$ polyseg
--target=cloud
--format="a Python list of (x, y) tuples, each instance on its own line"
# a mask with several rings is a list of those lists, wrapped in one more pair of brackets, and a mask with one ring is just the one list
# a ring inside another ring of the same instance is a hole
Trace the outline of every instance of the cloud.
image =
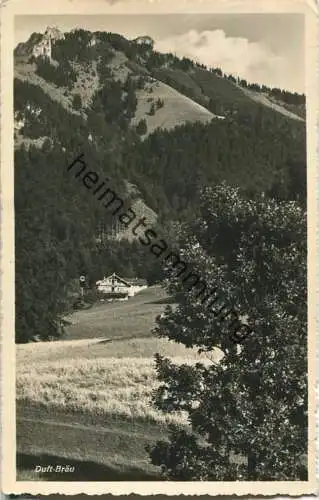
[(226, 73), (230, 73), (245, 79), (251, 83), (262, 83), (272, 86), (285, 86), (285, 82), (286, 60), (281, 56), (275, 54), (265, 45), (260, 42), (250, 42), (248, 39), (240, 37), (228, 37), (223, 30), (205, 31), (199, 32), (193, 29), (186, 33), (179, 35), (170, 36), (156, 41), (155, 50), (162, 52), (171, 52), (180, 57), (184, 56), (211, 67), (219, 67)]

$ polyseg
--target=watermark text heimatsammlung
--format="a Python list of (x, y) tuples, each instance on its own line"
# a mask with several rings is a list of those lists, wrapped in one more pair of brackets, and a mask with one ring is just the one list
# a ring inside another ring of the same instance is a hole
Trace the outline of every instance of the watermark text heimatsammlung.
[[(237, 312), (233, 309), (223, 305), (216, 311), (215, 306), (219, 299), (217, 288), (209, 289), (206, 282), (199, 277), (196, 273), (190, 272), (187, 265), (176, 252), (170, 251), (167, 242), (159, 237), (157, 233), (147, 225), (146, 218), (144, 217), (139, 218), (132, 208), (125, 206), (124, 200), (112, 189), (106, 186), (111, 179), (105, 178), (101, 183), (100, 176), (96, 172), (89, 170), (87, 165), (83, 158), (85, 154), (80, 154), (66, 169), (75, 173), (75, 178), (81, 179), (85, 187), (102, 203), (105, 208), (110, 209), (113, 216), (117, 216), (120, 223), (131, 230), (133, 235), (138, 238), (139, 242), (144, 246), (149, 246), (152, 254), (157, 258), (161, 258), (164, 264), (177, 271), (175, 276), (179, 277), (189, 292), (193, 289), (197, 288), (201, 289), (196, 294), (196, 298), (201, 300), (202, 305), (206, 302), (206, 306), (213, 315), (217, 318), (219, 322), (225, 321), (229, 322), (230, 338), (236, 343), (241, 343), (252, 331), (249, 325), (242, 322)], [(143, 236), (142, 238), (136, 230), (143, 231)]]

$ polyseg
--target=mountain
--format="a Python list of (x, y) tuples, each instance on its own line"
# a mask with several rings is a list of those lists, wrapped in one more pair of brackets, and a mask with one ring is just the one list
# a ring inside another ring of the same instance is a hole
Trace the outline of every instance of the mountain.
[[(20, 312), (17, 328), (19, 341), (29, 338), (29, 330), (41, 337), (57, 331), (57, 318), (65, 308), (66, 284), (81, 274), (88, 274), (93, 282), (104, 274), (114, 272), (131, 277), (138, 276), (153, 282), (161, 278), (161, 271), (153, 256), (114, 221), (114, 216), (93, 198), (80, 180), (69, 175), (66, 167), (81, 153), (92, 171), (111, 180), (112, 189), (125, 200), (126, 206), (135, 206), (139, 217), (145, 216), (157, 229), (174, 236), (174, 226), (197, 216), (200, 187), (223, 182), (238, 186), (251, 198), (262, 192), (267, 196), (306, 203), (306, 153), (305, 96), (253, 84), (223, 73), (220, 68), (208, 68), (186, 58), (180, 59), (172, 54), (162, 54), (155, 51), (153, 40), (147, 36), (131, 40), (114, 33), (79, 30), (63, 33), (53, 26), (42, 33), (33, 33), (27, 42), (18, 45), (14, 51), (15, 185), (17, 301)], [(41, 304), (41, 312), (33, 307), (35, 303)]]
[[(292, 119), (302, 121), (305, 116), (304, 96), (256, 85), (250, 85), (244, 80), (236, 79), (230, 75), (225, 75), (217, 68), (208, 70), (205, 66), (194, 63), (187, 58), (179, 59), (171, 54), (159, 54), (153, 50), (154, 42), (149, 36), (138, 37), (130, 42), (120, 35), (109, 33), (91, 33), (80, 30), (74, 30), (65, 34), (54, 27), (48, 27), (43, 35), (38, 33), (32, 34), (26, 43), (20, 43), (15, 49), (15, 67), (16, 77), (40, 86), (55, 99), (71, 110), (67, 103), (71, 96), (78, 92), (85, 98), (90, 87), (92, 94), (102, 82), (104, 74), (96, 70), (97, 61), (102, 60), (109, 70), (107, 76), (123, 82), (127, 78), (138, 81), (139, 90), (137, 97), (139, 105), (138, 116), (149, 114), (150, 109), (156, 98), (163, 99), (169, 106), (174, 102), (178, 103), (176, 113), (172, 110), (171, 115), (175, 115), (175, 119), (159, 120), (159, 127), (169, 128), (188, 121), (207, 121), (217, 115), (224, 116), (252, 101), (257, 101)], [(62, 78), (58, 73), (68, 67), (73, 86)], [(42, 57), (46, 57), (49, 64), (45, 67), (41, 63)], [(96, 75), (98, 80), (92, 84), (92, 75)], [(59, 87), (55, 93), (51, 91), (55, 86)], [(154, 96), (150, 95), (155, 89), (157, 90)], [(149, 110), (145, 104), (146, 100), (149, 104)], [(152, 129), (158, 128), (155, 123)], [(192, 109), (196, 109), (193, 117)], [(85, 101), (84, 108), (89, 104)]]
[[(112, 143), (112, 159), (121, 162), (120, 169), (127, 180), (134, 181), (145, 194), (146, 186), (153, 178), (146, 165), (130, 165), (129, 172), (120, 159), (125, 154), (131, 160), (137, 153), (155, 145), (158, 135), (171, 131), (169, 140), (180, 141), (181, 126), (187, 127), (187, 134), (192, 134), (202, 126), (207, 143), (219, 141), (213, 148), (226, 158), (228, 149), (240, 134), (251, 136), (250, 147), (245, 139), (245, 155), (258, 164), (254, 173), (259, 179), (266, 176), (265, 182), (258, 183), (254, 177), (247, 182), (248, 166), (228, 178), (250, 189), (271, 189), (273, 185), (288, 182), (287, 173), (279, 173), (280, 165), (266, 165), (271, 159), (270, 149), (274, 148), (280, 137), (283, 149), (280, 160), (287, 170), (286, 153), (293, 162), (305, 161), (305, 96), (253, 84), (225, 74), (218, 68), (207, 68), (186, 58), (180, 59), (171, 54), (160, 54), (154, 50), (154, 41), (146, 35), (130, 41), (117, 34), (79, 30), (63, 33), (54, 27), (48, 27), (43, 35), (34, 32), (25, 44), (19, 44), (15, 51), (15, 86), (16, 90), (15, 113), (16, 146), (33, 144), (39, 146), (46, 140), (60, 144), (67, 151), (75, 124), (82, 130), (80, 141), (93, 144), (100, 153), (109, 149), (102, 137), (103, 128)], [(210, 181), (210, 177), (219, 177), (217, 161), (212, 165), (207, 156), (202, 163), (208, 163), (208, 169), (200, 182)], [(71, 124), (67, 132), (61, 120), (54, 117), (59, 113), (64, 121)], [(172, 198), (165, 202), (167, 211), (173, 206)], [(290, 146), (298, 147), (294, 158)], [(167, 190), (162, 181), (157, 188)], [(153, 150), (153, 156), (159, 157), (160, 151)], [(46, 109), (55, 109), (49, 117)], [(137, 179), (143, 169), (143, 181)], [(150, 208), (158, 210), (159, 203)], [(221, 158), (221, 163), (226, 164), (225, 158)], [(257, 157), (254, 151), (258, 144)], [(52, 127), (55, 131), (53, 140)]]

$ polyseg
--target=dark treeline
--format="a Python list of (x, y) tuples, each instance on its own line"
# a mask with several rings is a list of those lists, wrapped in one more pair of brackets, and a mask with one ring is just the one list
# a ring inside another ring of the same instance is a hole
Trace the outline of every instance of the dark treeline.
[(306, 180), (305, 131), (302, 124), (292, 122), (261, 106), (237, 115), (233, 120), (214, 120), (208, 126), (198, 123), (181, 126), (172, 131), (157, 130), (137, 147), (131, 148), (127, 155), (127, 163), (133, 182), (139, 181), (145, 201), (157, 212), (171, 214), (192, 213), (198, 201), (197, 195), (200, 187), (217, 183), (224, 179), (230, 184), (241, 186), (249, 194), (256, 192), (263, 192), (278, 199), (297, 199), (306, 204)]
[[(107, 273), (117, 272), (123, 276), (145, 278), (151, 283), (161, 278), (161, 271), (153, 256), (136, 243), (120, 242), (107, 238), (100, 243), (97, 239), (98, 226), (102, 222), (107, 228), (113, 225), (113, 217), (85, 188), (80, 181), (67, 173), (67, 166), (82, 152), (89, 167), (100, 175), (101, 179), (109, 177), (113, 190), (130, 204), (130, 199), (124, 181), (128, 178), (121, 145), (125, 136), (127, 146), (139, 136), (128, 130), (128, 121), (121, 112), (121, 119), (116, 120), (121, 105), (121, 111), (127, 109), (129, 114), (131, 92), (129, 88), (126, 101), (114, 100), (113, 108), (106, 105), (105, 99), (119, 93), (119, 86), (108, 84), (109, 93), (105, 92), (106, 85), (96, 95), (91, 109), (87, 111), (87, 121), (77, 115), (69, 113), (62, 105), (53, 101), (39, 88), (26, 82), (15, 80), (15, 112), (26, 120), (22, 132), (29, 139), (45, 138), (42, 147), (20, 147), (15, 154), (16, 302), (17, 309), (16, 328), (16, 340), (21, 343), (33, 339), (48, 339), (62, 333), (63, 316), (70, 303), (69, 285), (84, 272), (92, 283)], [(94, 136), (94, 141), (88, 140), (89, 132)]]
[(51, 82), (58, 86), (63, 86), (68, 87), (70, 90), (76, 80), (77, 76), (71, 65), (67, 59), (65, 60), (62, 59), (58, 66), (51, 64), (47, 57), (40, 57), (35, 59), (36, 63), (36, 73), (40, 76), (46, 80)]
[[(51, 149), (47, 142), (40, 150), (31, 146), (27, 151), (24, 147), (15, 152), (15, 184), (16, 284), (16, 342), (25, 342), (33, 338), (47, 339), (62, 333), (62, 319), (67, 309), (71, 307), (69, 285), (83, 273), (87, 275), (91, 283), (110, 273), (115, 272), (128, 277), (138, 276), (146, 279), (151, 283), (161, 279), (161, 270), (154, 257), (137, 242), (121, 242), (107, 238), (101, 242), (97, 240), (97, 228), (101, 220), (107, 226), (112, 227), (112, 215), (92, 196), (79, 180), (67, 173), (67, 167), (74, 158), (57, 147)], [(102, 172), (97, 168), (98, 157), (92, 152), (86, 151), (86, 157), (92, 170)], [(121, 193), (121, 183), (111, 182), (117, 193)], [(107, 171), (107, 164), (103, 170)]]

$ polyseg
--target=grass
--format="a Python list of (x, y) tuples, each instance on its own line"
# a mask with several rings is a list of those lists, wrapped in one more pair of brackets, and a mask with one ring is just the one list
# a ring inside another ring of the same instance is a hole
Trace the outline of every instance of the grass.
[[(17, 435), (18, 451), (17, 458), (18, 480), (58, 480), (62, 481), (75, 480), (146, 480), (159, 474), (157, 468), (150, 464), (145, 448), (145, 444), (152, 444), (156, 439), (165, 437), (165, 428), (151, 423), (120, 420), (111, 418), (105, 415), (87, 417), (84, 413), (68, 412), (60, 408), (46, 408), (39, 405), (18, 402), (17, 409)], [(35, 465), (42, 466), (56, 464), (76, 466), (73, 474), (35, 474)]]
[(262, 94), (258, 92), (247, 89), (242, 89), (243, 92), (253, 100), (266, 106), (289, 118), (300, 121), (305, 121), (305, 116), (300, 115), (300, 109), (296, 106), (291, 106), (284, 104), (286, 103), (281, 103), (277, 102), (274, 98), (269, 98), (268, 95)]
[(72, 317), (72, 326), (68, 327), (67, 332), (66, 339), (81, 339), (102, 337), (112, 339), (150, 336), (155, 323), (155, 317), (164, 310), (165, 306), (166, 295), (158, 285), (147, 289), (141, 292), (126, 302), (98, 303), (92, 308), (86, 311), (77, 311)]
[[(145, 446), (154, 444), (159, 439), (164, 439), (168, 435), (167, 424), (172, 423), (185, 427), (187, 422), (183, 414), (175, 413), (165, 414), (155, 409), (150, 402), (151, 393), (158, 386), (152, 358), (141, 356), (141, 347), (131, 342), (125, 348), (139, 351), (140, 357), (110, 357), (85, 359), (80, 357), (71, 358), (69, 349), (65, 350), (70, 356), (49, 362), (28, 356), (28, 362), (18, 364), (17, 377), (17, 422), (18, 480), (145, 480), (159, 478), (159, 469), (151, 465)], [(74, 474), (65, 475), (61, 478), (51, 474), (49, 479), (46, 474), (39, 475), (34, 472), (35, 465), (55, 464), (76, 464), (76, 470)], [(194, 352), (192, 356), (172, 358), (174, 362), (194, 362), (202, 358)], [(112, 350), (121, 348), (127, 341), (119, 341), (112, 346)], [(147, 349), (151, 349), (153, 339), (145, 339), (144, 344)], [(162, 345), (166, 347), (160, 352), (172, 350), (172, 345)], [(211, 362), (204, 358), (202, 362)]]
[(27, 63), (25, 60), (21, 63), (15, 63), (14, 68), (14, 76), (19, 79), (23, 81), (27, 81), (33, 85), (37, 85), (54, 101), (56, 101), (62, 105), (65, 109), (71, 113), (75, 113), (72, 108), (70, 99), (64, 95), (64, 87), (59, 87), (52, 83), (48, 82), (38, 75), (36, 73), (36, 67), (35, 63)]
[[(17, 456), (18, 480), (152, 480), (160, 478), (158, 468), (151, 465), (144, 447), (168, 436), (167, 424), (174, 422), (183, 426), (187, 424), (184, 414), (175, 413), (165, 414), (155, 409), (151, 404), (151, 393), (158, 386), (153, 357), (156, 352), (169, 357), (176, 363), (213, 362), (204, 355), (168, 340), (155, 337), (151, 334), (156, 315), (162, 312), (167, 302), (167, 297), (159, 287), (151, 287), (126, 302), (99, 304), (86, 311), (77, 311), (72, 318), (73, 324), (64, 340), (53, 342), (41, 342), (17, 346)], [(75, 473), (62, 475), (34, 472), (35, 465), (55, 464), (75, 464)], [(219, 356), (216, 350), (215, 359)]]
[[(37, 481), (40, 477), (34, 471), (36, 465), (55, 464), (75, 464), (75, 473), (65, 474), (59, 479), (55, 473), (50, 480), (139, 480), (152, 479), (159, 471), (150, 462), (144, 446), (153, 444), (167, 435), (167, 424), (172, 423), (186, 425), (185, 417), (180, 414), (164, 414), (154, 409), (150, 402), (151, 392), (158, 385), (152, 359), (140, 357), (122, 358), (111, 357), (90, 359), (76, 357), (47, 362), (30, 361), (19, 366), (17, 376), (17, 433), (19, 480), (26, 477)], [(41, 478), (47, 480), (47, 474), (43, 473)], [(126, 341), (116, 343), (118, 347)], [(180, 362), (184, 359), (176, 358)]]
[[(151, 392), (157, 387), (157, 383), (153, 359), (141, 358), (102, 358), (86, 360), (79, 359), (37, 363), (18, 370), (17, 379), (17, 398), (46, 406), (50, 408), (57, 407), (65, 410), (128, 419), (140, 419), (158, 423), (183, 423), (184, 419), (180, 415), (164, 414), (155, 410), (150, 403)], [(184, 362), (183, 358), (174, 358), (174, 362)]]
[[(35, 63), (28, 63), (27, 58), (23, 58), (20, 60), (15, 60), (14, 70), (16, 79), (17, 78), (23, 81), (25, 80), (35, 85), (37, 85), (54, 101), (59, 102), (68, 112), (75, 114), (79, 113), (73, 109), (73, 96), (76, 94), (80, 94), (82, 103), (82, 112), (86, 107), (90, 105), (94, 92), (99, 88), (99, 77), (96, 73), (96, 64), (93, 60), (89, 68), (85, 69), (79, 64), (73, 63), (73, 66), (77, 74), (77, 79), (72, 89), (66, 89), (66, 87), (60, 87), (50, 81), (48, 81), (41, 77), (36, 72), (36, 67)], [(92, 75), (92, 68), (95, 72), (95, 76)]]
[[(136, 126), (142, 118), (145, 118), (147, 126), (147, 135), (151, 133), (156, 129), (160, 128), (165, 129), (171, 129), (188, 121), (193, 122), (199, 121), (205, 123), (209, 122), (216, 116), (202, 106), (198, 104), (186, 96), (182, 94), (173, 88), (160, 81), (153, 81), (147, 88), (136, 91), (137, 99), (137, 107), (134, 118), (132, 119), (131, 124)], [(156, 110), (154, 115), (149, 115), (151, 105), (150, 98), (154, 104), (159, 99), (163, 100), (164, 104), (162, 108)], [(152, 87), (152, 93), (149, 92), (149, 87)]]
[(112, 339), (89, 339), (66, 341), (48, 342), (29, 344), (17, 346), (17, 357), (18, 373), (33, 366), (37, 366), (41, 362), (48, 363), (59, 360), (87, 360), (101, 358), (114, 358), (118, 359), (127, 358), (142, 358), (151, 359), (156, 352), (166, 356), (182, 358), (186, 361), (195, 359), (202, 360), (206, 360), (205, 354), (199, 355), (192, 349), (188, 349), (181, 344), (176, 344), (172, 341), (165, 339), (160, 339), (155, 337), (135, 338), (129, 338), (123, 337)]

